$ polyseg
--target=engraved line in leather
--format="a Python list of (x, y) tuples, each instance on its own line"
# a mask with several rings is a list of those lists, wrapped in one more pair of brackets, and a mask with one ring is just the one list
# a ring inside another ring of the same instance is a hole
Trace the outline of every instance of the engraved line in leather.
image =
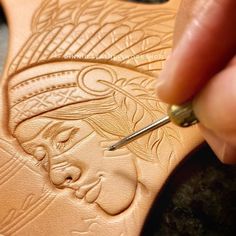
[[(134, 5), (132, 9), (123, 2), (115, 1), (72, 1), (60, 5), (58, 1), (47, 0), (43, 2), (41, 6), (35, 14), (32, 23), (32, 35), (22, 48), (9, 68), (9, 74), (28, 66), (37, 63), (58, 59), (70, 58), (76, 60), (80, 60), (84, 59), (91, 60), (103, 60), (112, 62), (137, 68), (144, 71), (157, 72), (161, 69), (162, 61), (165, 60), (167, 51), (171, 47), (172, 35), (172, 23), (175, 16), (175, 11), (168, 9), (155, 9), (153, 12), (141, 9), (141, 7)], [(159, 28), (152, 26), (161, 25)]]
[(3, 164), (0, 168), (0, 187), (3, 184), (7, 183), (7, 181), (8, 181), (16, 175), (18, 171), (20, 171), (24, 165), (23, 164), (23, 163), (16, 161), (18, 160), (14, 158), (14, 155), (10, 161)]
[[(40, 70), (35, 67), (19, 73), (12, 77), (10, 83), (15, 88), (9, 91), (11, 108), (10, 113), (11, 129), (14, 135), (27, 153), (34, 156), (37, 160), (41, 161), (53, 184), (59, 188), (71, 188), (78, 199), (84, 199), (89, 203), (96, 203), (106, 212), (111, 215), (119, 213), (128, 208), (133, 201), (138, 183), (138, 173), (135, 161), (136, 157), (150, 161), (158, 161), (158, 149), (162, 142), (167, 142), (165, 130), (146, 135), (147, 144), (143, 147), (138, 141), (130, 144), (128, 148), (114, 154), (113, 158), (107, 158), (106, 147), (102, 148), (102, 142), (117, 139), (141, 127), (148, 120), (152, 121), (160, 112), (159, 104), (155, 100), (152, 89), (155, 79), (127, 69), (119, 69), (118, 75), (112, 66), (98, 65), (99, 64), (89, 66), (80, 64), (78, 71), (75, 71), (78, 66), (75, 62), (68, 63), (56, 62), (47, 64), (47, 71), (51, 70), (49, 76), (40, 74), (44, 71), (42, 64)], [(107, 191), (112, 191), (109, 183), (109, 190), (102, 192), (102, 186), (106, 179), (111, 173), (120, 183), (120, 177), (125, 175), (127, 183), (122, 184), (125, 190), (129, 185), (129, 197), (123, 195), (121, 190), (122, 206), (117, 206), (112, 209), (106, 199)], [(65, 67), (68, 71), (69, 65), (74, 69), (72, 73), (55, 72), (55, 78), (52, 71)], [(90, 181), (83, 183), (82, 177), (86, 174), (86, 170), (92, 165), (93, 172), (88, 174)], [(96, 154), (94, 158), (90, 157), (90, 153), (85, 154), (88, 147)], [(103, 164), (98, 163), (97, 169), (93, 166), (98, 162), (97, 154)], [(133, 76), (129, 78), (123, 78), (122, 72)], [(29, 79), (30, 74), (34, 74), (33, 83)], [(35, 79), (39, 70), (39, 76), (43, 81)], [(36, 128), (30, 132), (24, 131), (32, 127)], [(68, 79), (67, 88), (60, 85), (65, 83)], [(83, 153), (82, 160), (76, 155)], [(23, 82), (25, 77), (28, 83)], [(170, 151), (174, 148), (170, 145)], [(46, 76), (48, 82), (44, 81)], [(28, 76), (24, 76), (27, 71)]]
[(18, 152), (16, 151), (15, 147), (16, 143), (10, 142), (0, 138), (0, 154), (6, 158), (5, 162), (1, 163), (0, 170), (1, 170), (0, 177), (1, 175), (0, 185), (5, 183), (8, 181), (18, 173), (23, 166), (36, 174), (40, 176), (41, 175), (39, 171), (38, 164), (38, 162), (33, 159), (26, 158)]
[(27, 196), (27, 197), (23, 203), (21, 209), (11, 209), (8, 213), (7, 215), (0, 224), (0, 233), (4, 235), (12, 235), (12, 234), (17, 232), (32, 221), (40, 214), (42, 214), (53, 201), (55, 199), (56, 195), (47, 190), (44, 190), (41, 196), (37, 199), (32, 195)]
[[(140, 180), (141, 172), (137, 163), (137, 159), (162, 163), (158, 155), (168, 148), (164, 162), (170, 162), (175, 156), (175, 151), (170, 137), (176, 132), (172, 129), (167, 127), (147, 135), (141, 140), (137, 140), (126, 147), (113, 153), (106, 151), (109, 144), (153, 121), (165, 111), (165, 106), (156, 101), (154, 87), (155, 81), (154, 72), (158, 72), (166, 55), (160, 59), (161, 52), (170, 49), (172, 30), (171, 23), (175, 15), (174, 11), (166, 9), (153, 12), (148, 12), (138, 7), (132, 9), (131, 15), (127, 14), (131, 9), (121, 5), (119, 1), (70, 1), (64, 4), (55, 1), (43, 1), (32, 19), (32, 35), (19, 52), (9, 68), (8, 89), (9, 129), (26, 153), (32, 156), (39, 162), (48, 174), (51, 183), (57, 188), (70, 190), (78, 201), (96, 205), (102, 211), (109, 215), (118, 215), (130, 208), (135, 208), (136, 200), (146, 186)], [(152, 24), (164, 24), (165, 30), (155, 28)], [(113, 194), (112, 198), (109, 193)]]

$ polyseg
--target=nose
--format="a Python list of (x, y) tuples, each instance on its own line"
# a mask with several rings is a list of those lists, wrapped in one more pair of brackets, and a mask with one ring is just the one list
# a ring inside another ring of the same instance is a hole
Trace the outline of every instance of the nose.
[(72, 166), (67, 166), (69, 167), (55, 168), (52, 167), (52, 168), (50, 172), (50, 179), (53, 184), (57, 187), (59, 188), (66, 187), (67, 185), (76, 181), (80, 178), (81, 172), (81, 171), (78, 167)]

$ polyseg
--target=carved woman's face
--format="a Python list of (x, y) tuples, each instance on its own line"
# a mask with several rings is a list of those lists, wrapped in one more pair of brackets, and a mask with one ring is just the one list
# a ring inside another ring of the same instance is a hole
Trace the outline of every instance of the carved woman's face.
[[(116, 215), (127, 209), (134, 199), (138, 182), (137, 177), (137, 172), (132, 155), (126, 148), (113, 152), (107, 151), (107, 146), (111, 144), (93, 130), (90, 125), (83, 121), (58, 121), (52, 120), (46, 126), (35, 134), (34, 138), (26, 142), (24, 136), (28, 134), (25, 130), (19, 127), (16, 135), (20, 143), (26, 152), (34, 156), (49, 173), (50, 181), (58, 188), (68, 188), (72, 189), (75, 196), (81, 201), (96, 204), (109, 215)], [(42, 119), (38, 122), (42, 124)]]

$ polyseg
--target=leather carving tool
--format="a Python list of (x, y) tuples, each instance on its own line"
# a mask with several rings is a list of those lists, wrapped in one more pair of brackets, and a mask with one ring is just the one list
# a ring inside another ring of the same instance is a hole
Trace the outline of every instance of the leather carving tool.
[(116, 143), (112, 145), (107, 149), (110, 151), (114, 151), (122, 147), (139, 138), (150, 132), (151, 132), (171, 122), (178, 126), (183, 127), (188, 127), (198, 123), (198, 120), (195, 115), (192, 108), (192, 103), (188, 103), (180, 106), (176, 105), (170, 105), (167, 110), (167, 116), (166, 116), (139, 130), (125, 137)]

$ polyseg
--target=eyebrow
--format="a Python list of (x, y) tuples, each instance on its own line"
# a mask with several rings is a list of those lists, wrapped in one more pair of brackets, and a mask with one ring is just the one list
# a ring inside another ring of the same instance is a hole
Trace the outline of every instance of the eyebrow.
[(53, 122), (49, 122), (46, 126), (41, 129), (38, 133), (29, 140), (22, 142), (22, 144), (24, 144), (28, 145), (26, 144), (32, 142), (32, 140), (36, 139), (38, 135), (42, 133), (42, 131), (43, 133), (45, 129), (49, 126), (51, 126), (49, 125)]
[(52, 137), (61, 130), (61, 125), (62, 127), (63, 122), (58, 122), (48, 128), (44, 131), (43, 132), (42, 137), (46, 139)]

